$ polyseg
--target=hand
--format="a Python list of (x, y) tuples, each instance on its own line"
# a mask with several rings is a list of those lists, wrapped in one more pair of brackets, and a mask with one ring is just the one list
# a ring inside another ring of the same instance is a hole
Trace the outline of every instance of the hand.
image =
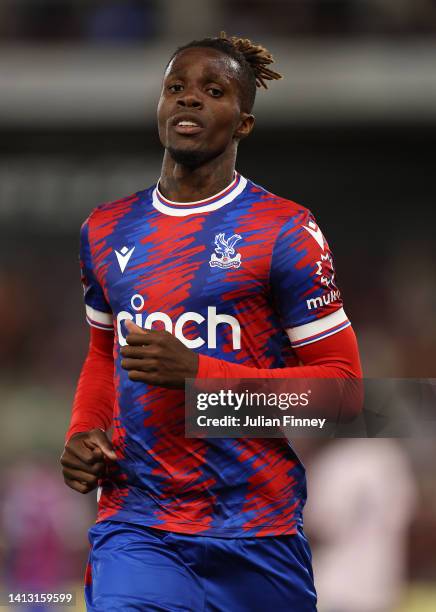
[(105, 433), (99, 429), (94, 429), (89, 431), (75, 434), (67, 442), (60, 460), (65, 483), (71, 488), (83, 494), (85, 494), (96, 488), (98, 484), (98, 480), (106, 475), (106, 465), (105, 460), (113, 461), (117, 458), (110, 441)]
[(195, 378), (198, 370), (198, 355), (193, 351), (189, 349), (179, 340), (169, 332), (158, 330), (144, 330), (130, 321), (126, 321), (126, 326), (129, 332), (126, 339), (128, 345), (121, 348), (122, 361), (121, 366), (128, 371), (129, 380), (142, 382), (153, 385), (176, 389), (184, 389), (185, 378)]

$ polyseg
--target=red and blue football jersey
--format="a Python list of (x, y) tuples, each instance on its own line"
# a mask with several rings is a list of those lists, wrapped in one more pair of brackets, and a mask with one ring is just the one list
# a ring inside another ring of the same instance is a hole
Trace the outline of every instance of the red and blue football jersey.
[(289, 200), (277, 197), (237, 173), (227, 189), (208, 199), (187, 203), (170, 202), (155, 186), (118, 201), (97, 207), (81, 228), (81, 259), (87, 318), (90, 325), (115, 331), (114, 350), (114, 376), (116, 393), (113, 422), (113, 443), (119, 459), (102, 485), (97, 521), (107, 519), (130, 522), (177, 532), (234, 537), (292, 534), (302, 522), (302, 511), (306, 497), (305, 469), (285, 439), (185, 439), (184, 434), (184, 393), (130, 381), (127, 372), (121, 366), (120, 347), (126, 343), (125, 320), (131, 320), (143, 328), (166, 329), (192, 349), (204, 355), (259, 368), (278, 368), (299, 365), (294, 349), (336, 333), (349, 325), (336, 284), (331, 253), (327, 242), (309, 210)]

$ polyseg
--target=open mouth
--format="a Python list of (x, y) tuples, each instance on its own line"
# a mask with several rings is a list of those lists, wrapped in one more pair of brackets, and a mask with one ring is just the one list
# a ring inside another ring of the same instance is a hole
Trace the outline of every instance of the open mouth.
[(203, 126), (198, 122), (194, 120), (190, 119), (178, 119), (173, 122), (174, 129), (178, 134), (189, 135), (197, 134), (203, 130)]

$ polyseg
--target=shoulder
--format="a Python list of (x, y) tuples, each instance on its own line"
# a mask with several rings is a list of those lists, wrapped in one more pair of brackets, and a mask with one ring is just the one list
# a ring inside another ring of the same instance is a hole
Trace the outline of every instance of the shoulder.
[(248, 181), (248, 190), (251, 197), (264, 207), (268, 209), (270, 213), (275, 213), (271, 216), (279, 227), (283, 227), (287, 225), (294, 226), (313, 218), (312, 210), (295, 201), (276, 194), (269, 191), (263, 187), (251, 181)]
[(93, 227), (106, 224), (112, 221), (116, 221), (133, 210), (139, 201), (146, 197), (152, 192), (154, 185), (153, 186), (144, 190), (136, 192), (116, 200), (102, 203), (94, 208), (82, 224), (82, 231), (88, 227)]
[(310, 253), (314, 255), (321, 249), (323, 251), (330, 248), (328, 242), (317, 222), (311, 209), (287, 198), (275, 194), (255, 184), (250, 182), (249, 188), (258, 201), (262, 202), (262, 209), (267, 212), (264, 216), (264, 221), (268, 214), (271, 220), (267, 220), (266, 225), (271, 224), (273, 240), (273, 256), (285, 251), (290, 247)]

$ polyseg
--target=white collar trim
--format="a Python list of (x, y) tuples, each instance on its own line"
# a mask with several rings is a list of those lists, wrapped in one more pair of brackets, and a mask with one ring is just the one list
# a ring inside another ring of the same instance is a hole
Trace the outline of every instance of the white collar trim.
[[(152, 193), (152, 205), (160, 212), (170, 216), (181, 217), (189, 215), (214, 211), (224, 206), (234, 200), (245, 188), (247, 184), (247, 179), (235, 172), (235, 177), (230, 185), (218, 193), (206, 199), (192, 202), (174, 202), (167, 199), (160, 193), (157, 184)], [(234, 182), (236, 186), (229, 191), (231, 187)], [(222, 197), (219, 196), (225, 192), (228, 193)]]

